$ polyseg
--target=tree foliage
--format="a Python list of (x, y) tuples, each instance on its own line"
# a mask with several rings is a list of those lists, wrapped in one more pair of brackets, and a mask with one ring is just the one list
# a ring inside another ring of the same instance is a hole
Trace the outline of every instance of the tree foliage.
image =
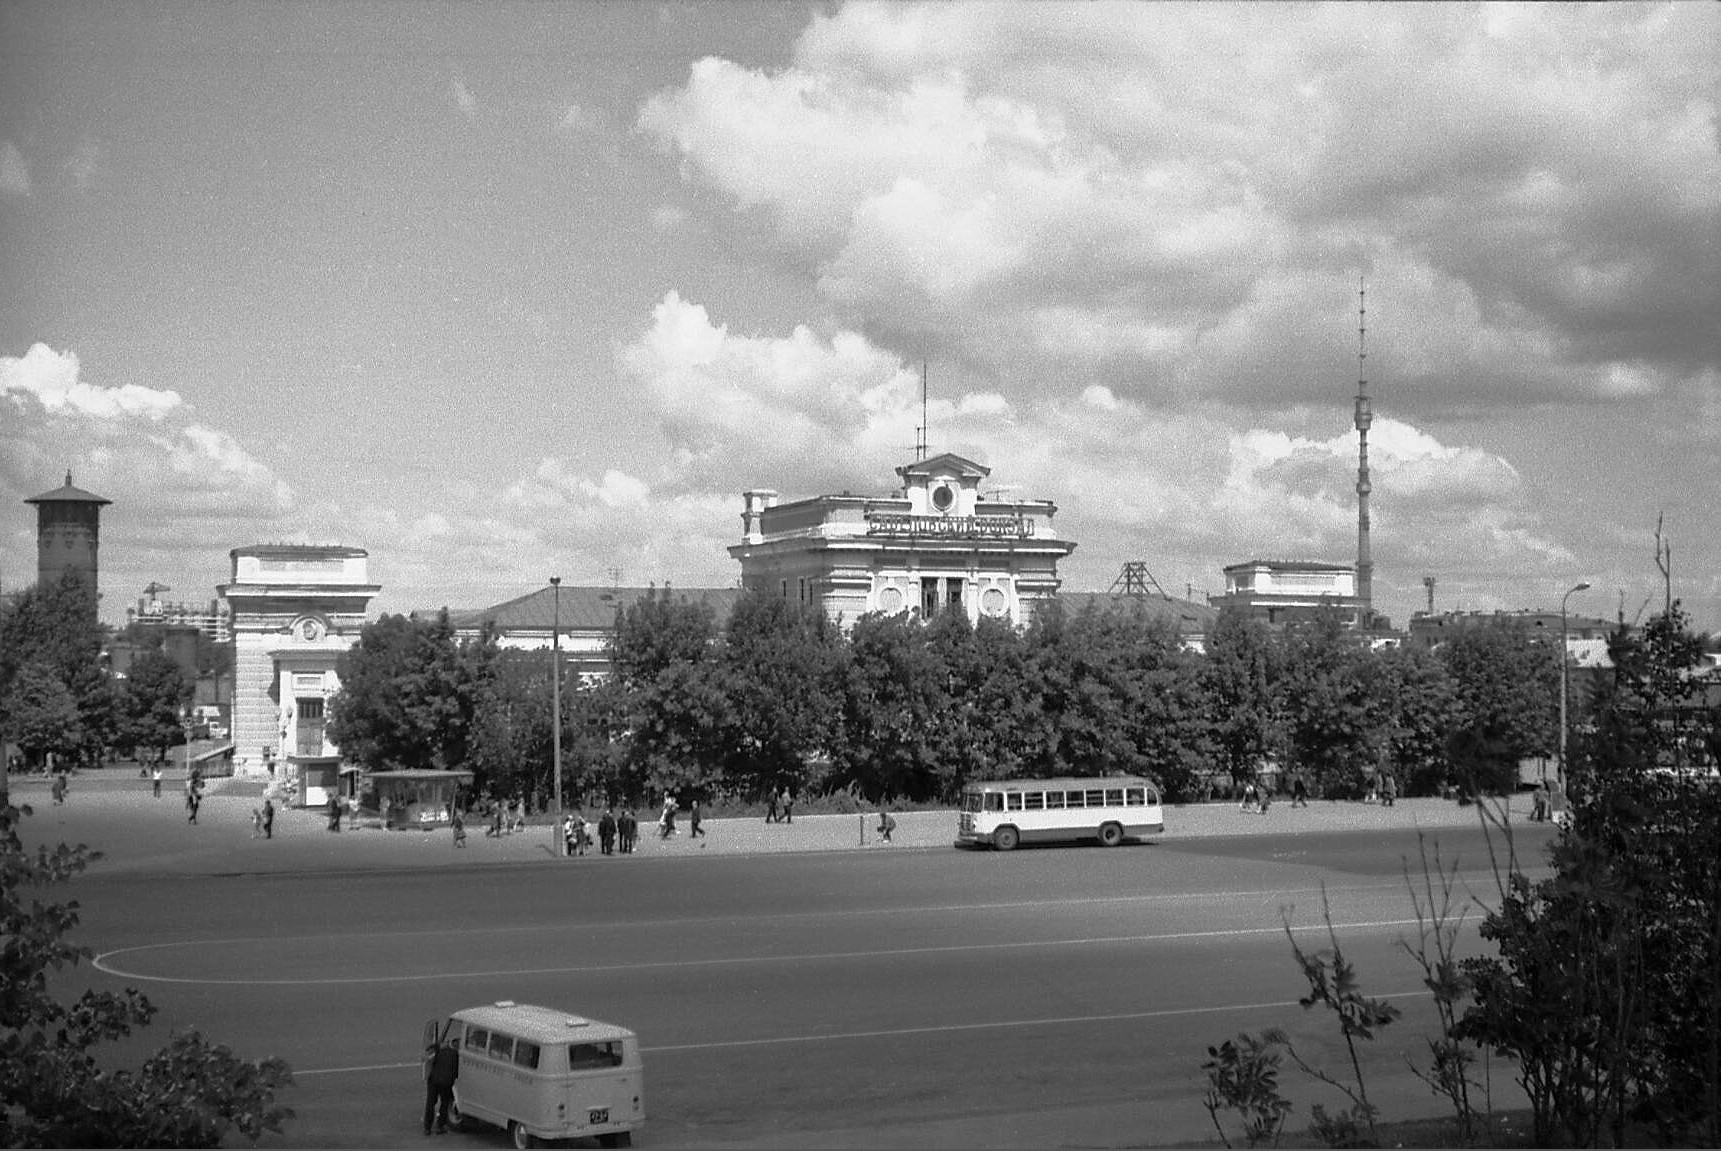
[(485, 729), (486, 709), (494, 704), (497, 650), (491, 637), (459, 644), (445, 610), (434, 621), (389, 614), (366, 626), (355, 645), (341, 655), (335, 666), (342, 685), (330, 702), (328, 735), (350, 759), (377, 770), (460, 768), (469, 763)]
[(117, 737), (122, 746), (132, 749), (147, 750), (154, 761), (164, 760), (169, 749), (185, 741), (185, 710), (193, 700), (194, 686), (177, 662), (159, 649), (143, 653), (133, 660), (122, 690), (118, 694)]
[(216, 1147), (232, 1132), (255, 1143), (266, 1131), (279, 1133), (292, 1111), (275, 1103), (275, 1092), (291, 1083), (291, 1069), (281, 1060), (244, 1061), (223, 1046), (212, 1046), (195, 1031), (177, 1034), (138, 1071), (110, 1069), (96, 1054), (101, 1044), (123, 1037), (149, 1022), (157, 1010), (134, 988), (119, 992), (86, 991), (70, 1005), (56, 1000), (49, 985), (53, 974), (92, 956), (90, 950), (66, 940), (79, 921), (77, 904), (27, 899), (25, 893), (67, 882), (99, 855), (82, 846), (40, 847), (33, 856), (22, 844), (18, 826), (31, 809), (0, 806), (0, 1145), (44, 1147)]

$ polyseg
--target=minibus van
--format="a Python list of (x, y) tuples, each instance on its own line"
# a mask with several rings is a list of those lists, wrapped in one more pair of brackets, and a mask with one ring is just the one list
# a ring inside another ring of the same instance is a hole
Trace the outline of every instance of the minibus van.
[(458, 1128), (478, 1121), (505, 1129), (518, 1149), (533, 1146), (541, 1139), (595, 1138), (604, 1147), (631, 1147), (632, 1133), (645, 1123), (643, 1069), (637, 1035), (625, 1028), (556, 1009), (506, 1001), (454, 1011), (448, 1018), (428, 1021), (424, 1032), (425, 1076), (436, 1047), (453, 1040), (458, 1046), (459, 1068), (450, 1119)]

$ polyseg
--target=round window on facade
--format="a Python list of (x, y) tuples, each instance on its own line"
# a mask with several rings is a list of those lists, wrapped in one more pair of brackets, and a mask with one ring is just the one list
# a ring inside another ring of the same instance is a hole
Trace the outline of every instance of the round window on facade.
[(1007, 608), (1007, 597), (1004, 591), (996, 587), (986, 588), (981, 597), (981, 609), (984, 614), (991, 617), (998, 617), (1003, 615)]
[(940, 512), (948, 512), (954, 502), (955, 498), (953, 490), (948, 484), (941, 484), (932, 492), (932, 505)]
[(899, 611), (903, 605), (904, 599), (902, 591), (894, 586), (887, 586), (878, 593), (877, 601), (879, 610), (888, 613), (893, 613)]

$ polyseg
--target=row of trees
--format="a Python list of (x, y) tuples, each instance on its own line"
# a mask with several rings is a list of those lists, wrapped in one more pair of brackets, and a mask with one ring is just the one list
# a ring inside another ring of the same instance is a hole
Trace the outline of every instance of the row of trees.
[[(1484, 953), (1464, 954), (1465, 897), (1454, 862), (1424, 848), (1421, 873), (1405, 875), (1420, 931), (1404, 943), (1437, 1007), (1439, 1034), (1425, 1037), (1427, 1066), (1411, 1066), (1452, 1108), (1461, 1145), (1497, 1147), (1506, 1136), (1491, 1112), (1491, 1067), (1508, 1067), (1525, 1091), (1535, 1146), (1721, 1146), (1721, 801), (1712, 766), (1721, 747), (1721, 713), (1704, 670), (1704, 644), (1670, 596), (1666, 608), (1639, 632), (1611, 636), (1612, 666), (1599, 680), (1571, 749), (1572, 819), (1542, 857), (1522, 859), (1513, 848), (1512, 825), (1497, 807), (1479, 808), (1492, 837), (1497, 887), (1480, 924)], [(1397, 1006), (1369, 995), (1328, 919), (1329, 948), (1308, 951), (1286, 927), (1292, 955), (1310, 987), (1302, 1005), (1332, 1012), (1343, 1054), (1326, 1067), (1280, 1028), (1244, 1034), (1208, 1049), (1206, 1106), (1228, 1147), (1222, 1113), (1232, 1113), (1247, 1145), (1275, 1144), (1294, 1106), (1277, 1087), (1285, 1059), (1339, 1096), (1338, 1110), (1312, 1105), (1310, 1132), (1332, 1147), (1384, 1145), (1357, 1051), (1401, 1017)]]
[(35, 586), (0, 602), (0, 737), (18, 747), (27, 767), (40, 767), (52, 761), (69, 766), (99, 764), (112, 752), (160, 760), (186, 737), (182, 718), (195, 686), (178, 664), (157, 646), (139, 652), (123, 681), (112, 678), (101, 663), (104, 632), (97, 620), (93, 589), (73, 573), (55, 583)]
[[(610, 677), (563, 693), (564, 789), (617, 800), (668, 790), (752, 797), (784, 786), (818, 793), (846, 789), (866, 799), (951, 800), (967, 779), (1133, 771), (1156, 778), (1172, 799), (1190, 798), (1214, 778), (1242, 782), (1270, 761), (1304, 774), (1313, 790), (1336, 798), (1360, 795), (1377, 771), (1391, 770), (1412, 795), (1452, 785), (1474, 793), (1509, 789), (1521, 757), (1551, 754), (1557, 741), (1559, 650), (1519, 626), (1507, 624), (1461, 633), (1436, 651), (1361, 645), (1336, 614), (1282, 630), (1226, 611), (1198, 653), (1186, 650), (1174, 628), (1129, 600), (1069, 614), (1052, 604), (1023, 629), (947, 611), (925, 621), (906, 615), (862, 617), (846, 635), (819, 612), (765, 593), (744, 595), (722, 628), (710, 609), (663, 590), (631, 604), (617, 616)], [(480, 790), (547, 792), (552, 741), (551, 675), (545, 655), (502, 651), (490, 637), (459, 644), (446, 616), (430, 622), (390, 615), (370, 625), (339, 666), (343, 688), (331, 704), (330, 736), (351, 758), (373, 767), (468, 767)]]

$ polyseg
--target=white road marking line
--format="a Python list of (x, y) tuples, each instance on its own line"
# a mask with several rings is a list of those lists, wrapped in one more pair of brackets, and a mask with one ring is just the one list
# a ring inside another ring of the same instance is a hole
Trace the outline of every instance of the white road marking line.
[[(680, 1053), (734, 1048), (845, 1041), (1004, 1029), (1110, 1023), (1246, 1011), (1275, 1010), (1301, 1006), (1297, 1000), (1243, 1003), (1110, 1014), (996, 1021), (809, 1035), (783, 1036), (641, 1047), (642, 1054)], [(418, 1061), (408, 1062), (294, 1070), (294, 1077), (414, 1069), (423, 1065)], [(1426, 997), (1430, 994), (1425, 988), (1373, 996), (1382, 999), (1402, 999)]]
[[(207, 947), (211, 944), (165, 944), (109, 951), (95, 957), (91, 966), (113, 977), (167, 984), (210, 986), (336, 986), (466, 979), (606, 973), (616, 971), (657, 970), (861, 959), (877, 959), (970, 952), (1226, 938), (1284, 933), (1281, 926), (977, 944), (957, 944), (910, 948), (807, 954), (704, 958), (700, 959), (456, 972), (339, 977), (230, 979), (165, 976), (123, 970), (111, 964), (111, 958), (133, 952), (183, 946)], [(1419, 922), (1413, 918), (1333, 924), (1334, 931), (1413, 926)], [(1298, 932), (1328, 930), (1324, 922), (1292, 926)]]
[[(825, 911), (769, 912), (745, 917), (748, 928), (767, 921), (849, 919), (868, 916), (974, 913), (1043, 908), (1055, 909), (1116, 904), (1150, 904), (1197, 900), (1207, 904), (1220, 899), (1244, 901), (1268, 898), (1287, 902), (1301, 896), (1320, 897), (1321, 887), (1107, 896), (907, 907), (884, 907)], [(456, 933), (442, 927), (403, 931), (339, 932), (316, 936), (256, 936), (201, 940), (186, 940), (113, 949), (101, 954), (105, 956), (190, 946), (207, 947), (313, 939), (325, 941), (432, 937), (442, 939)], [(614, 921), (596, 925), (563, 923), (489, 927), (475, 933), (486, 935), (559, 932), (577, 928), (585, 937), (598, 930), (670, 927), (679, 929), (710, 924), (735, 924), (737, 916), (709, 916), (701, 917)], [(1404, 890), (1403, 880), (1386, 883), (1327, 887), (1326, 895)]]

